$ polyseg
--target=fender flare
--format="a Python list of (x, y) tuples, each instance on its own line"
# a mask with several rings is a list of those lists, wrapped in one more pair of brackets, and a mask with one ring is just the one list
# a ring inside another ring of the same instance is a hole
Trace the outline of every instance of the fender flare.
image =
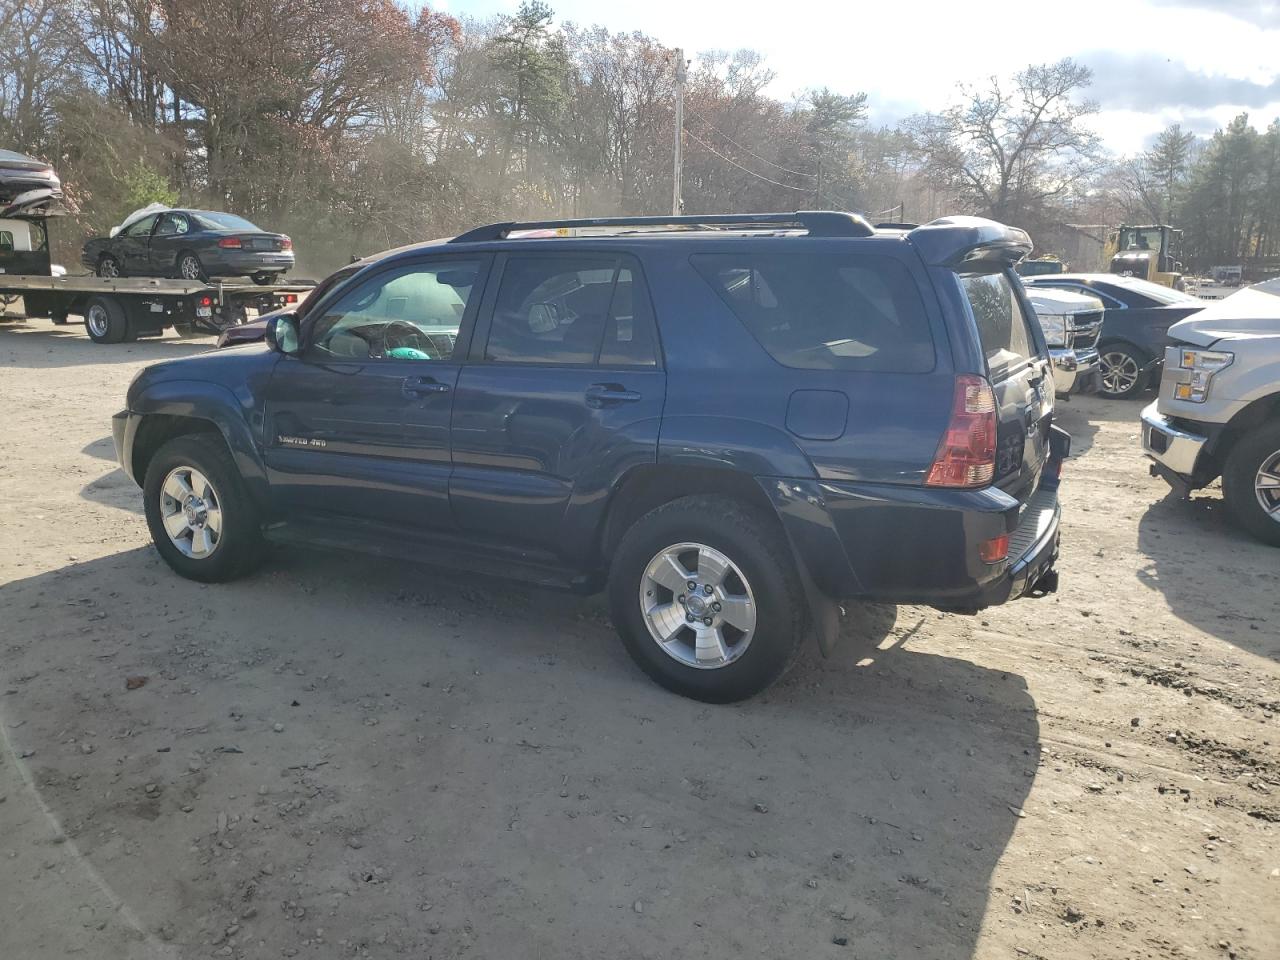
[(166, 380), (150, 385), (136, 397), (131, 399), (130, 412), (143, 422), (147, 416), (164, 415), (207, 421), (215, 426), (222, 437), (251, 496), (259, 506), (265, 508), (269, 501), (269, 490), (265, 464), (244, 407), (231, 390), (223, 385), (206, 381), (182, 380)]

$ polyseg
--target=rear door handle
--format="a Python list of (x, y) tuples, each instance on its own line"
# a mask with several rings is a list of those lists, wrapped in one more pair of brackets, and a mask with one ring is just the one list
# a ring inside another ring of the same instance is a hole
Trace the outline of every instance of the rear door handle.
[(601, 407), (612, 404), (636, 402), (642, 400), (642, 394), (637, 392), (624, 389), (621, 385), (613, 383), (598, 383), (589, 385), (584, 394), (589, 407)]
[(402, 392), (404, 396), (411, 398), (417, 398), (435, 394), (441, 394), (449, 392), (451, 388), (449, 384), (440, 382), (431, 377), (406, 377), (402, 383)]

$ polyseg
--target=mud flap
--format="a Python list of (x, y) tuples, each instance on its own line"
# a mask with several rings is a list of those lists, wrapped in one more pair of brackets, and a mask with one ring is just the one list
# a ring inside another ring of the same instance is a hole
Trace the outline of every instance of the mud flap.
[(842, 607), (828, 596), (815, 584), (804, 563), (793, 549), (798, 571), (810, 610), (810, 622), (820, 650), (824, 657), (829, 657), (837, 645), (840, 634), (840, 623), (843, 611)]

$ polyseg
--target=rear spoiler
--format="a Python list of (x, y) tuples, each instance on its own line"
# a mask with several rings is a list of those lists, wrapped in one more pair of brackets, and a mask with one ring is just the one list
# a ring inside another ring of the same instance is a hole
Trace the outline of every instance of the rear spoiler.
[(927, 264), (955, 268), (971, 265), (976, 268), (1010, 266), (1028, 255), (1032, 249), (1031, 239), (1025, 231), (989, 219), (966, 216), (955, 216), (937, 219), (911, 230), (906, 239), (916, 247)]

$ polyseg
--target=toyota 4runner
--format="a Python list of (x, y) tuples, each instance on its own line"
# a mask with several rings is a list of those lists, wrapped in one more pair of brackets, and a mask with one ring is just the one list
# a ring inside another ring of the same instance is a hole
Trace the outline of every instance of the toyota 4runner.
[(614, 623), (633, 659), (660, 684), (690, 697), (721, 703), (753, 695), (783, 673), (809, 630), (829, 653), (844, 599), (921, 603), (964, 612), (1055, 589), (1059, 517), (1057, 485), (1070, 438), (1051, 424), (1054, 398), (1048, 349), (1012, 265), (1031, 249), (1025, 232), (978, 218), (949, 218), (918, 227), (874, 228), (859, 216), (836, 212), (505, 223), (375, 257), (296, 313), (272, 317), (262, 343), (154, 365), (137, 375), (113, 424), (119, 462), (141, 488), (155, 548), (177, 573), (200, 581), (225, 581), (251, 570), (271, 540), (350, 548), (580, 591), (606, 590)]

